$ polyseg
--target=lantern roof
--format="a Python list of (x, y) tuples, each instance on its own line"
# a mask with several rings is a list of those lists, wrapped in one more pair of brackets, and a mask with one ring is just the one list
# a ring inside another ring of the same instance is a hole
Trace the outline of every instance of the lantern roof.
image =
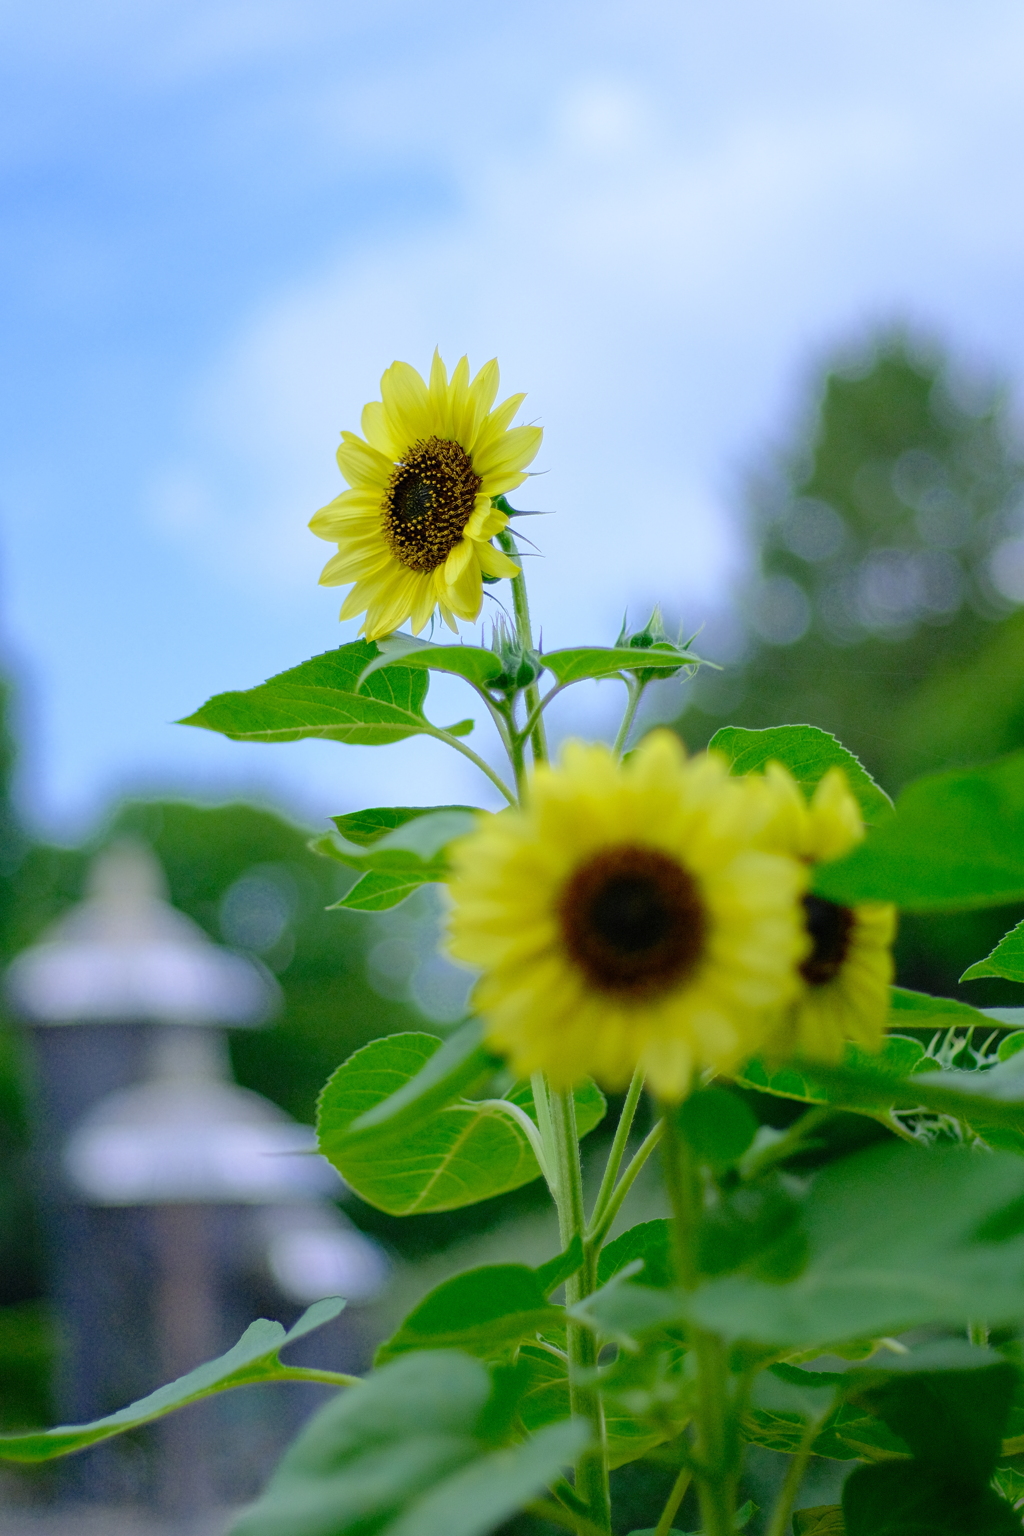
[(252, 959), (215, 944), (198, 925), (170, 904), (163, 871), (151, 848), (139, 839), (121, 838), (93, 859), (85, 898), (44, 932), (41, 941), (18, 956), (7, 971), (6, 988), (10, 1003), (22, 1017), (35, 1024), (123, 1023), (252, 1025), (265, 1021), (279, 1006), (280, 994), (273, 976)]

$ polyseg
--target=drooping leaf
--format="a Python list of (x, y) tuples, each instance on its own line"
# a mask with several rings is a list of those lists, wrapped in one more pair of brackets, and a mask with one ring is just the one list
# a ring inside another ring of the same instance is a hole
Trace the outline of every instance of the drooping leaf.
[(368, 847), (376, 843), (386, 834), (414, 820), (442, 812), (460, 812), (469, 815), (475, 814), (475, 808), (463, 805), (446, 805), (427, 807), (378, 807), (336, 816), (331, 818), (342, 837), (348, 842)]
[(762, 771), (768, 762), (774, 760), (786, 767), (809, 796), (829, 768), (837, 766), (843, 770), (851, 791), (857, 800), (866, 823), (872, 826), (889, 818), (893, 808), (891, 799), (870, 776), (856, 757), (827, 732), (809, 725), (790, 725), (757, 730), (733, 726), (720, 727), (709, 743), (709, 749), (720, 752), (729, 760), (731, 772), (736, 776)]
[(1014, 1155), (950, 1146), (926, 1148), (886, 1143), (830, 1165), (813, 1178), (801, 1212), (808, 1259), (801, 1273), (787, 1284), (770, 1284), (739, 1274), (708, 1282), (695, 1293), (691, 1312), (706, 1327), (758, 1343), (809, 1348), (855, 1338), (881, 1337), (922, 1325), (964, 1326), (970, 1317), (981, 1315), (994, 1327), (1024, 1318), (1024, 1165)]
[(564, 686), (584, 680), (612, 677), (641, 668), (670, 676), (682, 666), (699, 664), (701, 658), (671, 645), (658, 645), (638, 651), (627, 647), (578, 647), (543, 653), (539, 658), (545, 668), (553, 674), (559, 684)]
[(1024, 982), (1024, 922), (1021, 922), (998, 943), (988, 956), (970, 966), (961, 976), (960, 981), (995, 976), (1018, 982)]
[(441, 1283), (412, 1310), (392, 1337), (379, 1346), (375, 1359), (378, 1366), (394, 1357), (415, 1350), (456, 1348), (488, 1360), (498, 1360), (513, 1346), (545, 1329), (564, 1327), (564, 1310), (548, 1303), (544, 1286), (536, 1271), (521, 1264), (495, 1264), (469, 1270)]
[[(442, 1043), (436, 1036), (418, 1033), (400, 1034), (369, 1043), (340, 1066), (323, 1090), (318, 1110), (319, 1148), (363, 1199), (394, 1215), (453, 1209), (504, 1193), (541, 1175), (530, 1137), (516, 1113), (533, 1117), (530, 1085), (517, 1085), (504, 1099), (476, 1102), (459, 1096), (497, 1064), (479, 1044), (478, 1026), (470, 1025), (448, 1040), (441, 1058)], [(584, 1084), (576, 1091), (577, 1121), (582, 1136), (604, 1115), (604, 1099), (592, 1084)], [(502, 1107), (503, 1102), (514, 1106), (512, 1113)]]
[[(376, 643), (360, 640), (313, 658), (251, 689), (218, 694), (180, 723), (210, 729), (239, 741), (288, 742), (306, 738), (328, 739), (353, 744), (383, 745), (435, 730), (422, 712), (428, 686), (428, 674), (410, 667), (390, 667), (371, 678), (360, 692), (358, 686), (361, 674), (378, 653)], [(472, 729), (471, 721), (447, 728), (457, 735)]]
[(588, 1426), (570, 1421), (553, 1424), (519, 1445), (495, 1448), (487, 1433), (487, 1405), (493, 1391), (486, 1367), (462, 1353), (426, 1351), (395, 1360), (350, 1392), (327, 1404), (306, 1426), (284, 1456), (262, 1497), (232, 1525), (232, 1536), (398, 1536), (485, 1536), (553, 1481), (587, 1444)]
[(364, 688), (372, 676), (381, 670), (401, 667), (425, 672), (433, 670), (459, 676), (479, 687), (487, 688), (499, 680), (502, 673), (502, 663), (498, 653), (488, 649), (461, 644), (436, 645), (402, 633), (397, 633), (377, 643), (379, 653), (362, 671), (359, 687)]
[(68, 1454), (132, 1429), (213, 1394), (261, 1382), (294, 1379), (303, 1372), (283, 1364), (278, 1357), (285, 1346), (337, 1317), (346, 1303), (339, 1298), (329, 1298), (315, 1303), (287, 1332), (279, 1322), (262, 1319), (253, 1322), (232, 1349), (121, 1410), (87, 1424), (0, 1435), (0, 1458), (24, 1462), (39, 1462)]
[(481, 813), (468, 808), (452, 807), (425, 811), (417, 817), (408, 817), (392, 830), (384, 831), (369, 844), (354, 843), (331, 834), (314, 840), (310, 845), (313, 850), (360, 873), (363, 877), (335, 906), (360, 910), (381, 910), (395, 905), (424, 884), (446, 880), (449, 872), (447, 846), (473, 829)]
[(928, 775), (909, 785), (898, 798), (895, 815), (882, 823), (844, 859), (816, 867), (814, 889), (818, 894), (845, 905), (870, 900), (891, 901), (909, 911), (923, 912), (967, 910), (1005, 904), (1024, 898), (1024, 752), (1018, 752), (986, 766)]

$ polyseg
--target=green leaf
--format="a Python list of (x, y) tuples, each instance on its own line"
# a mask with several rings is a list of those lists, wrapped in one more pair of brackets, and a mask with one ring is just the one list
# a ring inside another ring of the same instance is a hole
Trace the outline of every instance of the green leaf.
[(381, 910), (396, 905), (424, 884), (444, 881), (449, 873), (447, 845), (473, 830), (482, 813), (463, 807), (426, 809), (417, 816), (407, 816), (403, 822), (391, 830), (383, 831), (369, 845), (340, 840), (332, 834), (311, 841), (310, 849), (363, 874), (363, 878), (334, 906), (359, 910)]
[(670, 1286), (673, 1280), (670, 1222), (664, 1218), (657, 1218), (632, 1227), (603, 1247), (598, 1260), (598, 1282), (603, 1285), (622, 1269), (638, 1260), (642, 1261), (642, 1284), (658, 1288)]
[(439, 813), (463, 813), (470, 816), (478, 813), (474, 807), (462, 805), (446, 805), (433, 807), (378, 807), (336, 816), (331, 818), (342, 838), (349, 842), (365, 847), (375, 844), (387, 833), (395, 830), (414, 820)]
[(908, 786), (897, 800), (896, 815), (877, 827), (867, 839), (842, 860), (817, 867), (813, 889), (820, 895), (846, 905), (869, 900), (891, 901), (912, 912), (957, 911), (1011, 903), (1024, 898), (1024, 752), (1019, 752), (986, 766), (925, 776)]
[(824, 1505), (796, 1510), (793, 1515), (793, 1528), (794, 1536), (845, 1536), (846, 1529), (841, 1505)]
[(381, 1365), (397, 1355), (416, 1350), (454, 1348), (494, 1361), (506, 1354), (510, 1347), (546, 1328), (557, 1329), (564, 1326), (564, 1309), (548, 1304), (545, 1287), (535, 1270), (520, 1264), (496, 1264), (466, 1271), (440, 1284), (423, 1299), (405, 1319), (395, 1334), (378, 1348), (374, 1363)]
[(720, 1086), (712, 1085), (692, 1093), (678, 1108), (676, 1116), (681, 1133), (699, 1159), (714, 1168), (724, 1169), (740, 1161), (757, 1133), (758, 1123), (749, 1106), (735, 1094)]
[(588, 1426), (570, 1421), (551, 1425), (521, 1444), (495, 1450), (487, 1435), (487, 1407), (493, 1384), (486, 1367), (464, 1354), (427, 1351), (396, 1360), (316, 1413), (285, 1454), (262, 1497), (231, 1526), (232, 1536), (445, 1536), (485, 1536), (556, 1479), (586, 1445)]
[[(393, 1215), (459, 1208), (514, 1189), (541, 1175), (528, 1132), (517, 1117), (519, 1113), (533, 1119), (530, 1085), (518, 1085), (502, 1100), (473, 1101), (458, 1097), (498, 1065), (479, 1043), (479, 1026), (474, 1020), (443, 1045), (438, 1037), (423, 1033), (400, 1034), (369, 1043), (339, 1067), (322, 1091), (318, 1111), (319, 1148), (363, 1199)], [(578, 1126), (583, 1136), (604, 1114), (604, 1097), (589, 1083), (576, 1091)]]
[(478, 687), (488, 688), (502, 677), (502, 662), (498, 654), (490, 649), (464, 645), (436, 645), (402, 633), (397, 633), (376, 643), (380, 654), (364, 668), (358, 687), (363, 688), (371, 676), (383, 669), (401, 668), (443, 672), (461, 677)]
[(149, 1422), (193, 1402), (223, 1391), (266, 1381), (295, 1379), (302, 1371), (282, 1364), (278, 1356), (285, 1346), (337, 1317), (345, 1305), (339, 1298), (328, 1298), (312, 1305), (287, 1333), (279, 1322), (262, 1319), (253, 1322), (232, 1349), (121, 1410), (87, 1424), (0, 1435), (0, 1458), (25, 1462), (44, 1461), (79, 1450)]
[(560, 685), (564, 686), (584, 680), (612, 677), (641, 668), (670, 676), (684, 665), (698, 665), (702, 659), (671, 645), (658, 645), (636, 651), (628, 647), (576, 647), (541, 654), (539, 658), (544, 667), (552, 673)]
[(870, 776), (856, 757), (827, 732), (809, 725), (789, 725), (756, 730), (729, 725), (719, 729), (709, 743), (709, 749), (722, 753), (730, 761), (730, 771), (737, 776), (763, 770), (768, 762), (774, 760), (784, 765), (809, 796), (829, 768), (837, 766), (843, 769), (851, 791), (857, 799), (866, 824), (874, 825), (887, 820), (893, 809), (891, 799)]
[[(544, 1425), (563, 1419), (569, 1412), (570, 1399), (565, 1359), (542, 1346), (525, 1343), (519, 1350), (519, 1368), (524, 1374), (525, 1385), (519, 1404), (520, 1419), (526, 1431), (535, 1432)], [(604, 1418), (609, 1467), (613, 1470), (639, 1458), (672, 1436), (672, 1427), (666, 1428), (662, 1412), (660, 1425), (646, 1422), (634, 1412), (624, 1410), (613, 1402), (606, 1402)]]
[(987, 957), (969, 967), (961, 976), (960, 981), (994, 976), (1017, 982), (1024, 982), (1024, 920), (999, 942)]
[(812, 1104), (830, 1104), (845, 1110), (874, 1114), (892, 1107), (897, 1098), (885, 1099), (885, 1084), (901, 1085), (927, 1060), (923, 1046), (916, 1040), (896, 1035), (886, 1036), (883, 1052), (869, 1056), (853, 1047), (848, 1048), (845, 1063), (851, 1070), (831, 1087), (827, 1076), (819, 1076), (820, 1065), (801, 1064), (772, 1067), (756, 1058), (748, 1063), (735, 1078), (741, 1086)]
[[(313, 658), (249, 690), (228, 692), (214, 696), (192, 715), (178, 723), (214, 730), (239, 741), (288, 742), (306, 738), (328, 739), (351, 744), (386, 745), (420, 733), (437, 734), (422, 712), (429, 681), (425, 673), (410, 667), (391, 666), (368, 681), (359, 692), (359, 678), (378, 653), (377, 643), (360, 640)], [(464, 721), (448, 729), (454, 734), (465, 734), (473, 723)]]
[(897, 1030), (908, 1028), (934, 1030), (982, 1028), (989, 1035), (993, 1029), (993, 1020), (989, 1015), (957, 1000), (933, 996), (909, 989), (892, 987), (887, 1028)]
[(802, 1272), (786, 1285), (769, 1284), (742, 1274), (707, 1282), (694, 1296), (691, 1313), (700, 1323), (733, 1339), (807, 1349), (857, 1338), (886, 1336), (924, 1325), (962, 1326), (979, 1314), (993, 1327), (1024, 1319), (1024, 1165), (1013, 1155), (945, 1145), (927, 1149), (887, 1143), (828, 1166), (813, 1178), (801, 1212), (808, 1259)]
[(1020, 1536), (1022, 1522), (1013, 1509), (991, 1488), (938, 1477), (934, 1468), (915, 1462), (892, 1462), (856, 1468), (843, 1486), (843, 1510), (846, 1536), (969, 1536)]

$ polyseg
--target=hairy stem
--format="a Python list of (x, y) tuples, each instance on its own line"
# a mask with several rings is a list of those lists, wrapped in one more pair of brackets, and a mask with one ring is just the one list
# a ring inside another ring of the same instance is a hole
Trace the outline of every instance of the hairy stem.
[(606, 1204), (611, 1197), (632, 1126), (636, 1110), (643, 1087), (644, 1074), (638, 1069), (631, 1082), (620, 1116), (591, 1218), (591, 1229), (598, 1227)]
[(606, 1202), (598, 1220), (596, 1212), (588, 1231), (587, 1240), (596, 1254), (613, 1222), (630, 1188), (646, 1162), (661, 1140), (664, 1126), (659, 1120), (654, 1126), (627, 1166), (619, 1182)]
[[(690, 1344), (697, 1369), (696, 1458), (703, 1536), (733, 1536), (738, 1460), (728, 1386), (729, 1376), (725, 1348), (719, 1336), (696, 1326), (690, 1332)], [(702, 1204), (701, 1176), (685, 1138), (680, 1135), (673, 1105), (662, 1106), (664, 1169), (673, 1217), (673, 1248), (677, 1277), (684, 1288), (692, 1291), (699, 1279), (694, 1241)]]
[(638, 679), (627, 675), (626, 682), (628, 696), (626, 708), (613, 745), (613, 750), (616, 757), (621, 757), (625, 749), (629, 736), (645, 686)]
[[(524, 650), (533, 651), (533, 639), (525, 577), (521, 568), (519, 574), (512, 580), (513, 608), (518, 640)], [(539, 690), (535, 681), (524, 690), (524, 698), (528, 718), (536, 717), (530, 736), (534, 763), (546, 761), (548, 756), (546, 738), (543, 721), (538, 710)], [(498, 543), (503, 552), (511, 558), (519, 560), (519, 552), (512, 535), (506, 527), (498, 536)]]
[[(567, 1339), (570, 1404), (573, 1415), (588, 1418), (595, 1430), (595, 1445), (582, 1454), (576, 1469), (576, 1489), (587, 1505), (589, 1516), (602, 1532), (610, 1532), (610, 1506), (603, 1408), (593, 1380), (597, 1366), (597, 1347), (593, 1332), (568, 1318)], [(557, 1156), (556, 1192), (562, 1248), (566, 1249), (576, 1234), (584, 1241), (585, 1219), (582, 1179), (574, 1100), (570, 1091), (550, 1095)], [(595, 1288), (596, 1266), (593, 1254), (585, 1252), (584, 1267), (566, 1281), (566, 1304), (569, 1309)]]
[(692, 1481), (692, 1471), (688, 1468), (683, 1468), (676, 1479), (652, 1536), (669, 1536), (674, 1518)]
[(497, 788), (509, 804), (516, 804), (516, 797), (496, 772), (488, 765), (486, 761), (456, 737), (441, 728), (429, 727), (426, 733), (444, 742), (459, 752), (475, 765)]

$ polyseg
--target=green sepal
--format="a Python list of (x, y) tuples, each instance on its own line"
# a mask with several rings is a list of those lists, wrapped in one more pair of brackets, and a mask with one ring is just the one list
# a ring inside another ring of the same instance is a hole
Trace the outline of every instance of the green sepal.
[(757, 730), (733, 726), (720, 727), (709, 743), (709, 751), (717, 751), (728, 759), (732, 775), (744, 775), (762, 770), (772, 760), (783, 764), (809, 797), (829, 768), (837, 766), (843, 770), (850, 789), (857, 800), (866, 824), (875, 825), (888, 819), (893, 809), (892, 801), (868, 773), (858, 759), (830, 733), (810, 725), (789, 725)]
[(506, 1415), (492, 1412), (493, 1397), (508, 1383), (495, 1380), (483, 1364), (462, 1353), (430, 1351), (396, 1359), (355, 1388), (324, 1406), (307, 1424), (284, 1455), (261, 1498), (233, 1523), (230, 1536), (411, 1536), (486, 1536), (549, 1486), (585, 1447), (591, 1431), (584, 1422), (563, 1420), (516, 1444), (495, 1443), (494, 1428)]
[(818, 895), (845, 905), (874, 900), (888, 901), (914, 912), (961, 911), (1006, 904), (1024, 899), (1024, 751), (984, 766), (929, 775), (910, 784), (897, 799), (896, 811), (843, 859), (816, 867), (813, 887)]
[(287, 1332), (279, 1322), (263, 1319), (253, 1322), (234, 1346), (223, 1355), (200, 1366), (127, 1407), (87, 1424), (0, 1435), (0, 1458), (22, 1462), (39, 1462), (66, 1455), (133, 1429), (201, 1399), (233, 1388), (278, 1380), (295, 1379), (302, 1371), (283, 1365), (279, 1358), (282, 1348), (336, 1318), (346, 1303), (337, 1297), (315, 1302)]
[[(426, 673), (411, 667), (388, 667), (360, 688), (361, 675), (378, 654), (376, 642), (359, 640), (308, 660), (248, 690), (219, 693), (180, 723), (205, 728), (239, 741), (288, 742), (309, 738), (333, 740), (351, 744), (386, 745), (420, 733), (437, 734), (422, 711), (429, 683)], [(473, 721), (462, 721), (448, 728), (449, 734), (464, 735), (473, 729)]]

